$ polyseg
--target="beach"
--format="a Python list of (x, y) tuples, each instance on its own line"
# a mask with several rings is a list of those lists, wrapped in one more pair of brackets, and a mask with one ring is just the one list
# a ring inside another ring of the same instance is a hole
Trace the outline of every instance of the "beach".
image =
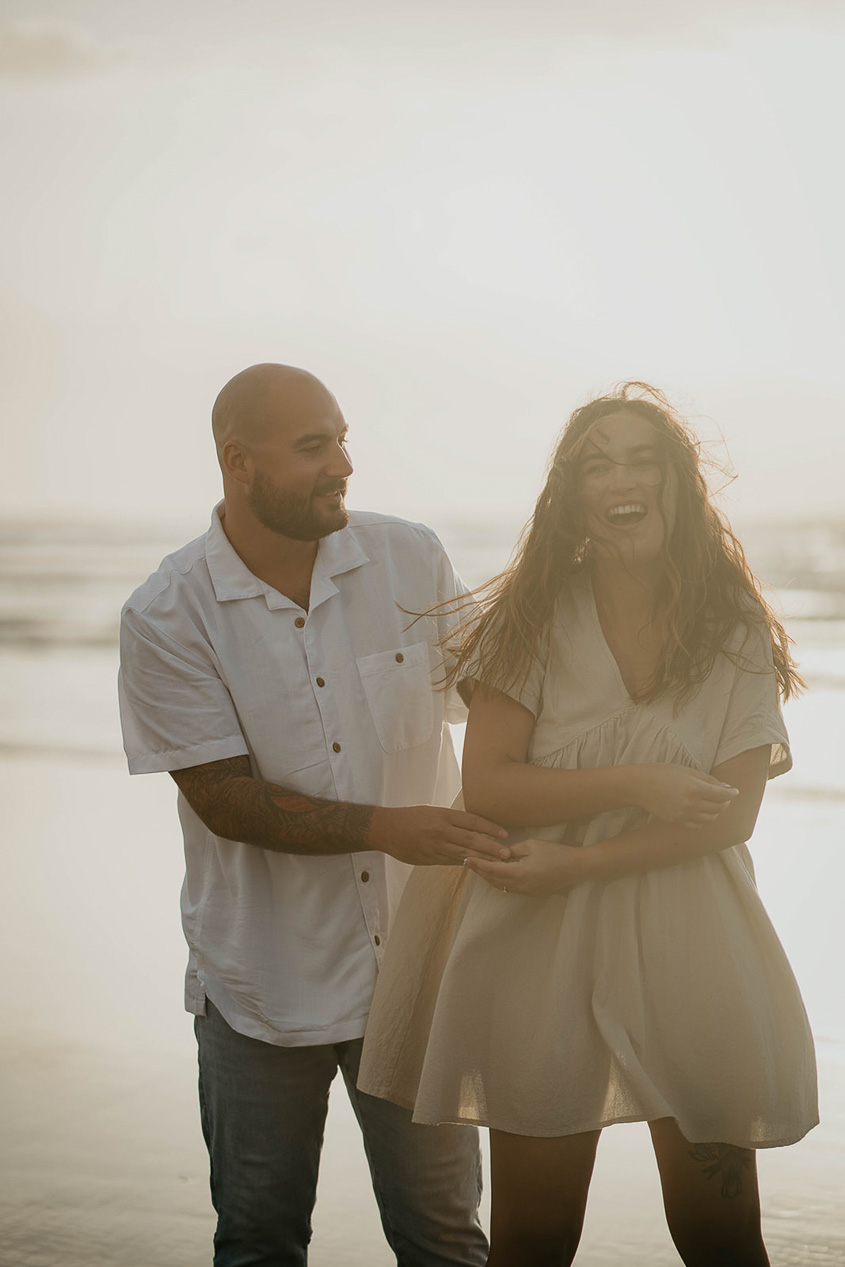
[[(2, 1016), (0, 1260), (7, 1267), (197, 1267), (210, 1262), (214, 1221), (196, 1102), (196, 1058), (190, 1019), (182, 1010), (182, 979), (186, 955), (177, 913), (182, 861), (173, 783), (163, 775), (129, 780), (121, 752), (115, 695), (117, 652), (109, 630), (97, 636), (78, 628), (74, 637), (8, 638), (0, 650), (0, 794), (4, 808), (0, 921)], [(818, 1047), (823, 1121), (801, 1144), (758, 1155), (766, 1237), (773, 1264), (785, 1267), (845, 1262), (845, 1034), (840, 973), (845, 947), (840, 895), (845, 891), (845, 785), (839, 736), (845, 695), (845, 626), (841, 620), (810, 620), (799, 615), (790, 622), (811, 689), (785, 710), (795, 753), (794, 772), (770, 785), (752, 845), (759, 886), (801, 984)], [(658, 1182), (645, 1125), (610, 1128), (601, 1141), (578, 1264), (593, 1267), (678, 1263), (663, 1221)], [(393, 1259), (382, 1238), (357, 1129), (340, 1084), (332, 1097), (310, 1260), (315, 1267), (386, 1267)]]

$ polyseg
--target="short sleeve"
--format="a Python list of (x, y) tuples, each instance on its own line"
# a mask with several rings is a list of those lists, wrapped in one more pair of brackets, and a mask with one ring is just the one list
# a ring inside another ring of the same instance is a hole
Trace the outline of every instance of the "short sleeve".
[(547, 629), (543, 634), (526, 670), (525, 665), (511, 679), (499, 681), (491, 679), (484, 669), (485, 656), (484, 651), (484, 637), (466, 668), (465, 676), (500, 691), (530, 711), (536, 720), (540, 716), (549, 652), (549, 633)]
[(726, 712), (713, 763), (715, 767), (751, 749), (771, 744), (771, 752), (768, 778), (772, 778), (788, 771), (792, 765), (788, 736), (779, 704), (777, 679), (774, 669), (770, 636), (766, 625), (753, 624), (736, 639), (734, 675)]
[(126, 754), (131, 774), (178, 770), (249, 753), (241, 730), (231, 695), (214, 668), (210, 653), (182, 646), (146, 620), (143, 615), (127, 607), (121, 619), (121, 664), (118, 683), (121, 720)]

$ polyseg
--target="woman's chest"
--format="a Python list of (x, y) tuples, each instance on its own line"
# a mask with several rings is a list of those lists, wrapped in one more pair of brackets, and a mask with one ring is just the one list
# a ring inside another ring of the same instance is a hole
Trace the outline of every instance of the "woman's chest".
[(652, 700), (638, 702), (631, 687), (652, 673), (655, 659), (637, 644), (614, 648), (576, 625), (558, 631), (551, 644), (539, 715), (532, 739), (532, 760), (541, 760), (571, 744), (573, 763), (583, 767), (649, 761), (680, 761), (708, 769), (719, 743), (730, 697), (732, 676), (729, 665), (719, 661), (703, 684), (683, 700), (667, 694)]

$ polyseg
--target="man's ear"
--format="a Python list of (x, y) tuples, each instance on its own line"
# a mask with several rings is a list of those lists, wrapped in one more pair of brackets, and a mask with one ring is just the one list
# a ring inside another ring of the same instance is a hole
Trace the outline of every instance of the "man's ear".
[(220, 459), (224, 474), (243, 484), (250, 484), (253, 476), (252, 462), (249, 453), (239, 441), (229, 440), (224, 445), (221, 451)]

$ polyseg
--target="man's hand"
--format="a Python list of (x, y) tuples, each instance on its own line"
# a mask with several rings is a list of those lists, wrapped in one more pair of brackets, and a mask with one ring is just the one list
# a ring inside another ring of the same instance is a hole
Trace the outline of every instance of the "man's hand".
[(403, 808), (374, 808), (363, 847), (382, 851), (401, 861), (417, 865), (460, 865), (468, 858), (505, 858), (510, 855), (504, 844), (508, 833), (498, 825), (478, 815), (459, 810), (430, 806), (416, 806)]
[(462, 810), (428, 806), (392, 808), (333, 801), (307, 795), (252, 777), (248, 756), (241, 756), (173, 772), (172, 777), (196, 814), (215, 835), (278, 852), (325, 856), (377, 849), (411, 864), (461, 864), (466, 857), (508, 857), (503, 845), (508, 833), (496, 823)]

